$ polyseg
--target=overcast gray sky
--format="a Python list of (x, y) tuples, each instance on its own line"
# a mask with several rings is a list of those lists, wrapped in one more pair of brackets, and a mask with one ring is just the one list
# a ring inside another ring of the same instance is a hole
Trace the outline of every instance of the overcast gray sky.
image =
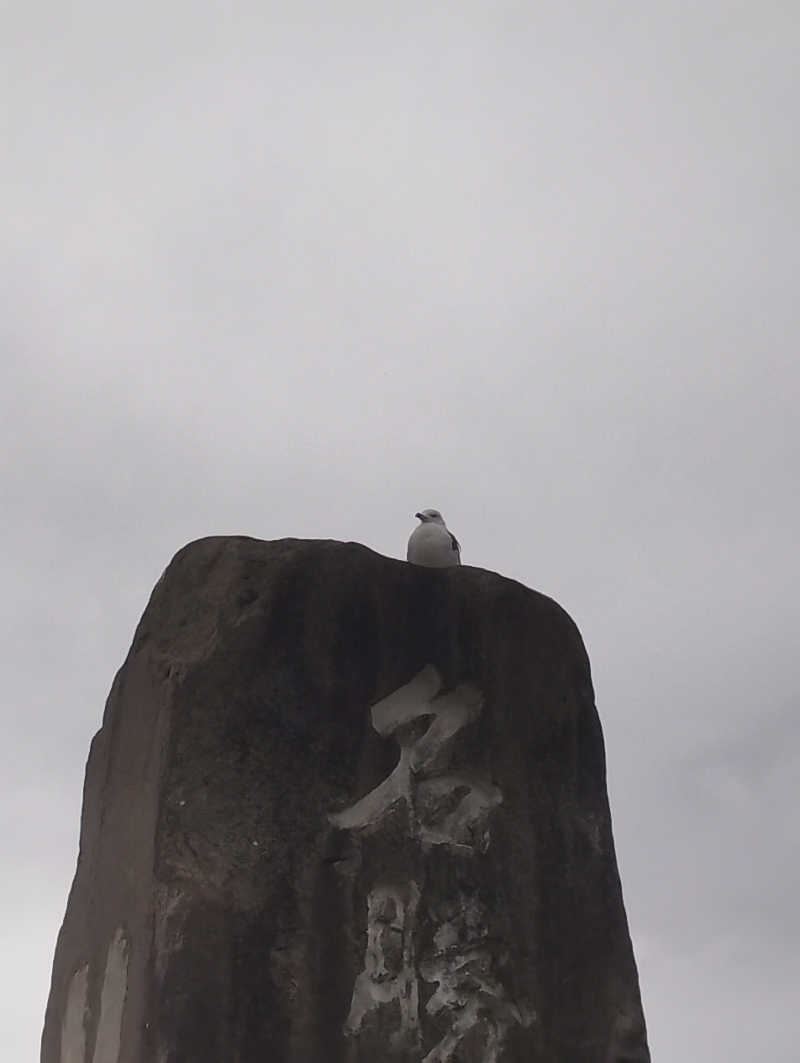
[(0, 226), (4, 732), (0, 762), (1, 1053), (13, 1063), (36, 1060), (53, 952), (75, 864), (85, 757), (112, 680), (155, 579), (184, 542), (211, 533), (348, 538), (400, 558), (417, 508), (438, 506), (462, 542), (464, 562), (500, 571), (556, 598), (576, 618), (588, 647), (607, 745), (610, 795), (621, 872), (655, 1063), (797, 1059), (799, 845), (798, 840), (798, 391), (798, 6), (791, 2), (366, 3), (30, 2), (3, 6), (0, 57)]

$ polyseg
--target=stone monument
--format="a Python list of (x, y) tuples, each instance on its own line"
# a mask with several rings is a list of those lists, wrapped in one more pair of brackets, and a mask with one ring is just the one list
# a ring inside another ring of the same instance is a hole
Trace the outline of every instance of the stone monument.
[(649, 1058), (637, 976), (618, 879), (606, 790), (604, 751), (585, 650), (574, 623), (554, 601), (496, 574), (473, 568), (425, 569), (382, 557), (357, 544), (286, 539), (270, 543), (239, 537), (203, 539), (182, 549), (158, 581), (112, 689), (87, 764), (78, 865), (56, 951), (42, 1043), (41, 1063), (647, 1063)]

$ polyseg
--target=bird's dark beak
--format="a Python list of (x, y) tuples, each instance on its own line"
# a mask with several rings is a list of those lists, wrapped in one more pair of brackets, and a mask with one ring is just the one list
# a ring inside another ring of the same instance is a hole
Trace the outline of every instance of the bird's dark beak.
[(421, 520), (422, 521), (424, 521), (424, 518), (421, 513), (417, 512), (416, 514), (415, 512), (415, 517)]

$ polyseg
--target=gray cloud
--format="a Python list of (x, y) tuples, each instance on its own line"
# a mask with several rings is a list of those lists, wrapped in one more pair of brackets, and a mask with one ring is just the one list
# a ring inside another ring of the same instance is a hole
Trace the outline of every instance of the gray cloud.
[(8, 1059), (35, 1056), (52, 952), (75, 861), (83, 762), (108, 689), (154, 581), (180, 544), (207, 533), (350, 538), (400, 557), (415, 509), (439, 506), (463, 543), (465, 562), (496, 569), (558, 598), (579, 622), (589, 650), (606, 738), (616, 839), (655, 1059), (791, 1058), (798, 861), (790, 813), (797, 799), (796, 713), (798, 384), (795, 14), (787, 4), (577, 5), (549, 12), (514, 3), (383, 9), (362, 3), (273, 5), (61, 8), (44, 0), (17, 9), (3, 32), (5, 204), (0, 245), (4, 539), (3, 653), (7, 682), (1, 834), (13, 875), (2, 878), (3, 934), (19, 964), (2, 995), (2, 1038)]

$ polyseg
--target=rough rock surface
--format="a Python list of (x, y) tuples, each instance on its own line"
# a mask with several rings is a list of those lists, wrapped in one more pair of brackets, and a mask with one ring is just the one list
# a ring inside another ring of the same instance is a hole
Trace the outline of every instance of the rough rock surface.
[(620, 891), (606, 794), (604, 751), (584, 646), (572, 621), (553, 601), (499, 575), (473, 568), (423, 569), (380, 556), (354, 543), (209, 537), (181, 550), (156, 586), (113, 687), (87, 765), (78, 867), (58, 941), (42, 1044), (42, 1063), (566, 1063), (645, 1063), (649, 1058), (635, 965)]

